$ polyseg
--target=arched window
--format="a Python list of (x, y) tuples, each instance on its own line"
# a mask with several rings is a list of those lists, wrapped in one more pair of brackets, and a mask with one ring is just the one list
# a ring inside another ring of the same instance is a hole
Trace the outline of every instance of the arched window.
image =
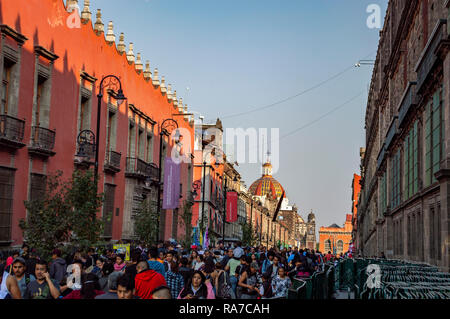
[(325, 253), (328, 253), (328, 251), (331, 251), (331, 242), (329, 239), (325, 241)]
[(343, 246), (344, 244), (342, 240), (338, 240), (337, 243), (337, 252), (338, 254), (342, 254), (343, 252)]

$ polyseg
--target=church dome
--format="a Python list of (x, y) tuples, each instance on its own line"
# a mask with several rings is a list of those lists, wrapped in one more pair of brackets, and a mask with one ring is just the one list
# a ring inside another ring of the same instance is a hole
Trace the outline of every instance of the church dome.
[[(249, 189), (250, 193), (256, 196), (265, 196), (269, 198), (276, 199), (280, 198), (283, 194), (284, 190), (282, 186), (276, 179), (272, 177), (272, 166), (270, 162), (268, 162), (263, 165), (263, 176), (256, 181), (251, 185)], [(286, 197), (286, 195), (283, 196)]]
[(309, 223), (311, 222), (315, 222), (315, 216), (312, 211), (310, 214), (309, 212), (307, 219), (308, 217), (308, 221)]

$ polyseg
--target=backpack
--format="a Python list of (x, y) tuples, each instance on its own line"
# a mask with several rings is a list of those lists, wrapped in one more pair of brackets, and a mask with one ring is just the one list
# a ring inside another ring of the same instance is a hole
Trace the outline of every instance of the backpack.
[[(225, 271), (221, 270), (216, 277), (215, 281), (215, 285), (216, 297), (219, 299), (232, 299), (232, 289), (229, 277), (227, 273)], [(222, 276), (223, 280), (221, 282), (220, 278)]]

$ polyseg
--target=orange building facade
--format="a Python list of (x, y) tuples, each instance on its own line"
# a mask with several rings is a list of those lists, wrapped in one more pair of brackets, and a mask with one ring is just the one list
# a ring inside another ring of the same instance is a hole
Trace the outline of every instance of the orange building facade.
[(354, 174), (352, 182), (352, 234), (354, 249), (356, 250), (358, 246), (357, 245), (357, 235), (356, 237), (357, 229), (357, 222), (358, 210), (357, 206), (361, 190), (361, 183), (360, 185), (361, 176)]
[[(126, 49), (123, 33), (116, 44), (112, 22), (106, 30), (98, 11), (96, 21), (92, 21), (89, 6), (82, 9), (80, 27), (69, 27), (72, 14), (66, 10), (63, 0), (1, 0), (0, 5), (0, 72), (2, 76), (0, 122), (0, 243), (3, 247), (18, 246), (23, 242), (22, 233), (19, 227), (19, 220), (26, 217), (24, 201), (38, 197), (47, 176), (59, 170), (63, 171), (63, 178), (70, 178), (74, 169), (93, 167), (92, 152), (87, 151), (88, 157), (79, 157), (77, 138), (82, 130), (96, 131), (97, 115), (97, 96), (100, 82), (104, 76), (112, 74), (119, 78), (127, 100), (120, 106), (114, 98), (117, 91), (117, 82), (104, 89), (101, 109), (99, 158), (99, 192), (105, 192), (106, 199), (98, 218), (112, 212), (112, 219), (106, 227), (105, 238), (115, 240), (133, 240), (133, 217), (140, 204), (146, 198), (157, 202), (158, 170), (162, 167), (162, 182), (164, 178), (164, 168), (159, 164), (161, 123), (166, 119), (176, 119), (183, 140), (177, 144), (177, 150), (188, 158), (193, 158), (194, 124), (181, 101), (155, 70), (151, 72), (148, 63), (144, 68), (140, 54), (135, 55), (132, 44)], [(160, 226), (160, 239), (181, 238), (184, 231), (179, 222), (178, 210), (162, 210)], [(181, 189), (180, 206), (190, 193), (193, 176), (193, 163), (183, 163), (181, 169)], [(163, 134), (162, 158), (171, 155), (175, 140)]]
[(345, 222), (344, 227), (339, 227), (338, 225), (334, 224), (328, 227), (321, 227), (319, 231), (319, 250), (326, 254), (329, 250), (333, 255), (346, 253), (352, 240), (352, 215), (347, 213)]

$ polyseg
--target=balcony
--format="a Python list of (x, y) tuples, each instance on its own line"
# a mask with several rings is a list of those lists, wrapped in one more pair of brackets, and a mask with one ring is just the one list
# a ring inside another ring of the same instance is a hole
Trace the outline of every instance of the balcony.
[(7, 147), (11, 149), (19, 149), (25, 146), (23, 142), (24, 134), (25, 121), (16, 118), (5, 114), (0, 114), (0, 145)]
[(398, 122), (399, 128), (402, 128), (404, 124), (404, 120), (405, 120), (409, 112), (412, 111), (417, 104), (416, 91), (416, 82), (409, 82), (409, 83), (404, 94), (398, 108), (399, 117), (398, 115)]
[(388, 131), (386, 135), (385, 144), (386, 151), (387, 149), (388, 151), (391, 145), (398, 133), (397, 124), (397, 116), (395, 116), (392, 121)]
[(127, 177), (143, 179), (149, 179), (157, 183), (159, 179), (159, 168), (153, 163), (148, 163), (138, 158), (133, 158), (127, 157), (126, 164), (126, 169), (125, 176)]
[(444, 19), (440, 19), (437, 23), (420, 58), (415, 70), (417, 73), (417, 92), (420, 93), (423, 89), (423, 87), (427, 80), (432, 74), (433, 69), (440, 60), (440, 53), (442, 49), (450, 47), (450, 39), (448, 38), (446, 25), (448, 21)]
[(36, 126), (32, 126), (32, 136), (31, 143), (27, 151), (31, 154), (44, 157), (48, 157), (53, 156), (56, 154), (53, 150), (55, 143), (55, 135), (56, 135), (55, 131), (42, 127)]
[(107, 152), (105, 160), (104, 171), (107, 172), (114, 174), (120, 172), (121, 155), (122, 154), (114, 151), (111, 151)]

